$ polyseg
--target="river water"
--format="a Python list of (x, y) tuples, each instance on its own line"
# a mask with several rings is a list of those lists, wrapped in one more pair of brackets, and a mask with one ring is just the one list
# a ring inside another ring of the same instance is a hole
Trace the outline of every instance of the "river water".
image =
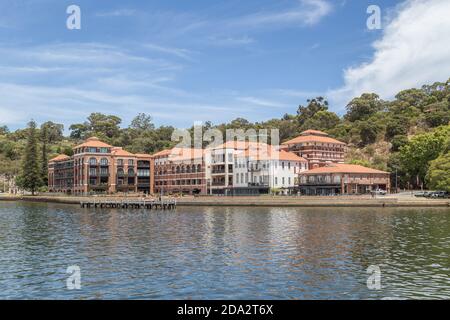
[[(26, 203), (0, 202), (0, 299), (289, 299), (450, 299), (450, 209), (336, 208), (264, 208), (180, 207), (173, 211), (157, 211), (106, 209), (81, 209), (76, 206)], [(80, 272), (72, 275), (66, 272), (69, 266), (79, 267)], [(72, 290), (74, 282), (74, 275), (82, 288)]]

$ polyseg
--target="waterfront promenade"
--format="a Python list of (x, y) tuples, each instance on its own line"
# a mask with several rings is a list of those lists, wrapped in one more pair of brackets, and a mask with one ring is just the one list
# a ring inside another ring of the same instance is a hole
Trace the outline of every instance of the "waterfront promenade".
[[(191, 196), (179, 197), (174, 198), (170, 197), (162, 197), (167, 200), (176, 199), (177, 206), (222, 206), (229, 207), (233, 206), (256, 207), (450, 207), (450, 199), (439, 199), (417, 198), (407, 193), (373, 197), (365, 195), (363, 196), (290, 196), (264, 196), (242, 197), (206, 196), (195, 197)], [(151, 200), (157, 198), (133, 196), (68, 196), (57, 195), (18, 196), (0, 195), (0, 201), (20, 201), (41, 202), (71, 204), (79, 204), (83, 202), (93, 201), (95, 199), (99, 201), (112, 201)]]

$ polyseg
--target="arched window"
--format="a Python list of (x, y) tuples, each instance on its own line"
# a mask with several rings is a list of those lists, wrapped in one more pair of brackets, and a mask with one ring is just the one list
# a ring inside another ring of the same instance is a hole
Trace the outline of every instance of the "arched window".
[(97, 159), (95, 158), (90, 158), (89, 160), (89, 164), (92, 165), (97, 165)]
[(121, 174), (123, 176), (124, 175), (124, 171), (123, 168), (118, 168), (117, 173), (120, 177)]
[(181, 168), (181, 173), (185, 173), (185, 168), (183, 165)]
[(128, 176), (134, 176), (134, 169), (133, 168), (129, 168), (128, 171)]
[(108, 159), (106, 158), (102, 158), (100, 161), (100, 165), (104, 166), (108, 165)]
[(186, 168), (186, 173), (190, 173), (191, 171), (189, 164)]
[(201, 166), (199, 163), (197, 166), (197, 172), (201, 172)]
[(176, 173), (180, 173), (180, 168), (178, 165), (176, 168)]

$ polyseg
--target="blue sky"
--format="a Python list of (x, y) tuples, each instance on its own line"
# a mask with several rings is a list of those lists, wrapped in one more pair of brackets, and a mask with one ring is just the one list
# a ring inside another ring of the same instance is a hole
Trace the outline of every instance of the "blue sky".
[[(368, 1), (362, 0), (250, 0), (244, 1), (178, 0), (150, 1), (26, 0), (2, 0), (0, 4), (0, 123), (19, 129), (32, 117), (39, 122), (47, 120), (68, 124), (84, 121), (91, 112), (102, 112), (121, 116), (125, 126), (139, 111), (152, 115), (156, 124), (190, 127), (194, 121), (210, 120), (217, 124), (240, 116), (255, 122), (280, 117), (285, 113), (295, 113), (298, 105), (317, 95), (326, 96), (330, 101), (332, 110), (342, 115), (349, 98), (366, 91), (378, 92), (385, 99), (391, 98), (397, 91), (435, 81), (444, 81), (450, 77), (450, 50), (448, 44), (450, 37), (450, 6), (447, 0)], [(371, 3), (381, 6), (383, 22), (381, 30), (369, 31), (366, 26), (367, 8)], [(66, 7), (76, 3), (81, 9), (81, 30), (67, 30), (66, 25)]]

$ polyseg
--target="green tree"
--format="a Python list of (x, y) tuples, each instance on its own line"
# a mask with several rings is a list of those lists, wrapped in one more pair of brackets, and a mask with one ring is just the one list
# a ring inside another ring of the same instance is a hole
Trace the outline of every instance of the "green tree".
[(350, 122), (354, 122), (360, 120), (365, 120), (374, 114), (384, 109), (384, 103), (377, 94), (371, 93), (364, 93), (359, 97), (354, 99), (346, 106), (347, 112), (344, 118)]
[(327, 111), (328, 109), (328, 102), (325, 98), (321, 97), (317, 97), (314, 99), (309, 99), (307, 100), (308, 104), (306, 107), (301, 105), (298, 107), (297, 114), (297, 120), (300, 127), (303, 126), (306, 121), (320, 111)]
[(378, 135), (381, 130), (380, 126), (375, 122), (369, 121), (363, 121), (358, 124), (358, 125), (360, 132), (361, 145), (364, 146), (376, 142), (377, 138)]
[(429, 187), (438, 190), (442, 190), (450, 192), (450, 152), (442, 155), (436, 159), (430, 162), (430, 166), (426, 177)]
[(323, 110), (314, 114), (311, 118), (307, 119), (301, 129), (304, 130), (313, 129), (317, 130), (326, 131), (331, 129), (337, 126), (340, 122), (340, 118), (333, 112)]
[(40, 140), (42, 144), (41, 151), (42, 149), (41, 166), (41, 178), (43, 182), (44, 186), (48, 184), (48, 149), (47, 147), (49, 142), (49, 126), (45, 125), (41, 125), (40, 136)]
[(9, 133), (9, 130), (7, 126), (0, 126), (0, 135), (5, 135)]
[(152, 121), (152, 117), (151, 116), (144, 113), (139, 113), (132, 121), (130, 125), (130, 129), (133, 129), (140, 132), (147, 130), (154, 130), (155, 127)]
[(37, 134), (36, 124), (33, 120), (28, 123), (28, 131), (26, 147), (23, 156), (21, 172), (17, 180), (18, 185), (22, 188), (29, 191), (34, 195), (38, 188), (43, 185), (41, 177), (41, 167), (39, 159), (38, 132)]
[(432, 161), (438, 157), (443, 151), (445, 149), (447, 140), (450, 135), (450, 126), (445, 126), (436, 129), (432, 132), (414, 136), (407, 144), (400, 148), (400, 164), (404, 170), (412, 180), (413, 184), (420, 187), (425, 181), (425, 177), (428, 171), (430, 161)]
[(408, 139), (406, 136), (402, 135), (396, 135), (391, 141), (392, 146), (391, 151), (392, 151), (396, 152), (400, 150), (400, 148), (408, 143)]

